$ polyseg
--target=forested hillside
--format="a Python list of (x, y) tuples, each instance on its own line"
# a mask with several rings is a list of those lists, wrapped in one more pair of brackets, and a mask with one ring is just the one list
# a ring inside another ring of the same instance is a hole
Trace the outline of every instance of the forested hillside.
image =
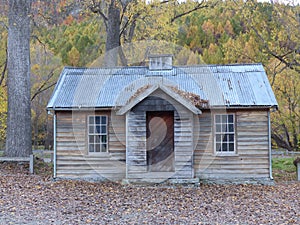
[[(120, 39), (121, 44), (145, 40), (164, 40), (186, 48), (195, 53), (192, 58), (188, 56), (176, 61), (179, 64), (191, 64), (201, 62), (209, 64), (246, 63), (261, 62), (265, 68), (279, 104), (279, 110), (272, 114), (272, 135), (273, 145), (290, 150), (300, 149), (300, 6), (242, 1), (227, 0), (225, 1), (208, 1), (198, 5), (191, 1), (180, 3), (176, 1), (154, 1), (147, 4), (143, 1), (131, 1), (124, 10), (124, 5), (120, 15), (121, 20)], [(73, 1), (63, 0), (43, 1), (35, 0), (32, 5), (31, 63), (31, 91), (33, 140), (34, 148), (45, 145), (47, 149), (51, 140), (51, 116), (47, 115), (45, 108), (53, 89), (54, 85), (63, 66), (90, 66), (97, 58), (105, 53), (107, 24), (97, 5), (90, 4), (95, 1)], [(4, 147), (7, 109), (7, 65), (6, 61), (7, 33), (7, 7), (1, 7), (0, 12), (0, 135), (0, 149)]]

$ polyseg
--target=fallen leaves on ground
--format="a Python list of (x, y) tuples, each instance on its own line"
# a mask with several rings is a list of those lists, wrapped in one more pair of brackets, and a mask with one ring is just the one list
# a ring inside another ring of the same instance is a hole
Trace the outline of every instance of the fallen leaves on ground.
[(170, 186), (142, 186), (122, 185), (111, 182), (102, 183), (68, 180), (55, 181), (44, 175), (29, 175), (27, 166), (11, 163), (1, 163), (0, 168), (1, 175), (0, 194), (0, 224), (134, 224), (300, 224), (300, 182), (279, 183), (274, 186), (248, 185), (202, 185), (198, 187)]

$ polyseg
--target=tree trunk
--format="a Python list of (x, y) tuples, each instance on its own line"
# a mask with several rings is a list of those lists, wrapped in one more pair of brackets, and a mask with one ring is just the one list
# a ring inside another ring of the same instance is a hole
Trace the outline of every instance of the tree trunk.
[(118, 60), (118, 48), (120, 45), (120, 9), (115, 5), (115, 1), (112, 1), (108, 9), (107, 24), (107, 30), (106, 45), (105, 62), (105, 66), (110, 67), (112, 67), (117, 66)]
[(9, 12), (8, 16), (9, 20), (8, 41), (8, 108), (7, 129), (7, 133), (5, 155), (12, 157), (16, 157), (29, 156), (32, 152), (31, 116), (30, 99), (30, 20), (31, 0), (9, 0)]
[(277, 146), (288, 150), (288, 151), (292, 151), (294, 150), (293, 148), (287, 140), (286, 140), (281, 136), (273, 133), (271, 136), (272, 138), (275, 142)]

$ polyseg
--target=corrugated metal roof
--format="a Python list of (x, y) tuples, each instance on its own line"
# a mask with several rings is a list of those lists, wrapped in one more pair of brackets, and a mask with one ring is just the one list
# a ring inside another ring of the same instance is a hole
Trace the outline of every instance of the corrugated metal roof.
[(171, 70), (150, 70), (146, 67), (128, 67), (108, 69), (109, 68), (74, 68), (66, 67), (62, 72), (47, 107), (49, 109), (59, 108), (96, 107), (108, 107), (123, 106), (138, 89), (147, 85), (155, 85), (174, 86), (182, 91), (189, 92), (199, 95), (201, 99), (209, 100), (210, 106), (227, 106), (231, 107), (258, 106), (277, 106), (276, 100), (263, 67), (261, 64), (236, 64), (234, 65), (209, 65), (189, 66), (175, 67)]

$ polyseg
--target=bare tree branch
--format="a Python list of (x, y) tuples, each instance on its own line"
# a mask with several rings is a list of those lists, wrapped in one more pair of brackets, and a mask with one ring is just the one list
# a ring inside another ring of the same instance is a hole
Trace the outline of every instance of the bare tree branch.
[(294, 149), (290, 146), (289, 142), (284, 139), (281, 135), (275, 133), (271, 133), (273, 134), (271, 135), (272, 139), (276, 142), (277, 146), (288, 150), (288, 151), (292, 151)]
[[(55, 18), (54, 20), (53, 18), (49, 16), (45, 16), (45, 15), (39, 12), (38, 13), (37, 15), (44, 19), (44, 21), (48, 24), (52, 24), (50, 23), (55, 24), (56, 20), (55, 22)], [(31, 17), (34, 24), (34, 26), (38, 27), (38, 26), (35, 20), (32, 18), (34, 18), (33, 16)]]
[(57, 82), (55, 82), (51, 84), (45, 87), (44, 88), (45, 84), (42, 88), (42, 86), (38, 89), (36, 93), (33, 93), (35, 94), (31, 97), (31, 101), (33, 101), (35, 98), (36, 97), (41, 93), (49, 89), (55, 85), (56, 85)]
[(262, 42), (265, 48), (268, 52), (271, 55), (275, 58), (282, 62), (283, 63), (288, 67), (300, 73), (300, 69), (299, 69), (295, 66), (300, 66), (300, 62), (299, 64), (295, 59), (293, 62), (288, 62), (284, 57), (294, 52), (289, 52), (285, 54), (282, 56), (276, 54), (270, 49), (268, 45), (264, 39), (259, 33), (255, 27), (251, 25), (251, 29), (255, 32), (257, 36)]
[(54, 73), (55, 69), (51, 70), (47, 77), (47, 78), (41, 85), (33, 95), (32, 94), (31, 101), (33, 101), (36, 96), (41, 93), (47, 90), (56, 84), (56, 82), (52, 83), (49, 85), (47, 85), (49, 81), (54, 75)]
[(101, 6), (101, 2), (97, 2), (94, 0), (92, 0), (92, 5), (89, 6), (89, 8), (93, 13), (98, 14), (101, 16), (104, 22), (106, 29), (107, 27), (107, 23), (108, 19), (107, 17), (102, 10)]
[(31, 35), (31, 38), (33, 38), (37, 40), (43, 47), (45, 52), (46, 52), (46, 44), (41, 41), (38, 36), (34, 35)]
[[(211, 7), (209, 5), (205, 4), (204, 3), (206, 2), (202, 1), (199, 3), (193, 8), (189, 10), (174, 16), (174, 17), (170, 20), (172, 24), (175, 20), (180, 18), (191, 13), (200, 9)], [(216, 5), (218, 3), (214, 3), (212, 6), (212, 7)]]
[(131, 42), (133, 38), (135, 29), (136, 27), (136, 22), (138, 18), (140, 15), (136, 14), (135, 14), (129, 30), (128, 39), (129, 42)]
[(123, 21), (123, 19), (125, 16), (125, 12), (127, 11), (127, 7), (130, 2), (131, 1), (119, 1), (122, 6), (122, 10), (121, 17), (120, 21)]
[[(135, 14), (128, 19), (125, 23), (120, 30), (120, 37), (125, 34), (124, 33), (130, 25), (129, 32), (129, 38), (127, 39), (130, 43), (134, 33), (134, 31), (136, 24), (136, 22), (140, 15), (141, 15), (139, 11), (138, 13)], [(126, 39), (125, 36), (124, 39)]]
[(282, 64), (283, 64), (280, 60), (272, 69), (268, 67), (268, 66), (264, 64), (264, 69), (265, 67), (268, 72), (266, 73), (268, 74), (272, 74), (272, 78), (270, 78), (270, 83), (273, 88), (276, 78), (277, 74), (279, 74), (284, 71), (287, 67), (284, 63), (283, 67)]

